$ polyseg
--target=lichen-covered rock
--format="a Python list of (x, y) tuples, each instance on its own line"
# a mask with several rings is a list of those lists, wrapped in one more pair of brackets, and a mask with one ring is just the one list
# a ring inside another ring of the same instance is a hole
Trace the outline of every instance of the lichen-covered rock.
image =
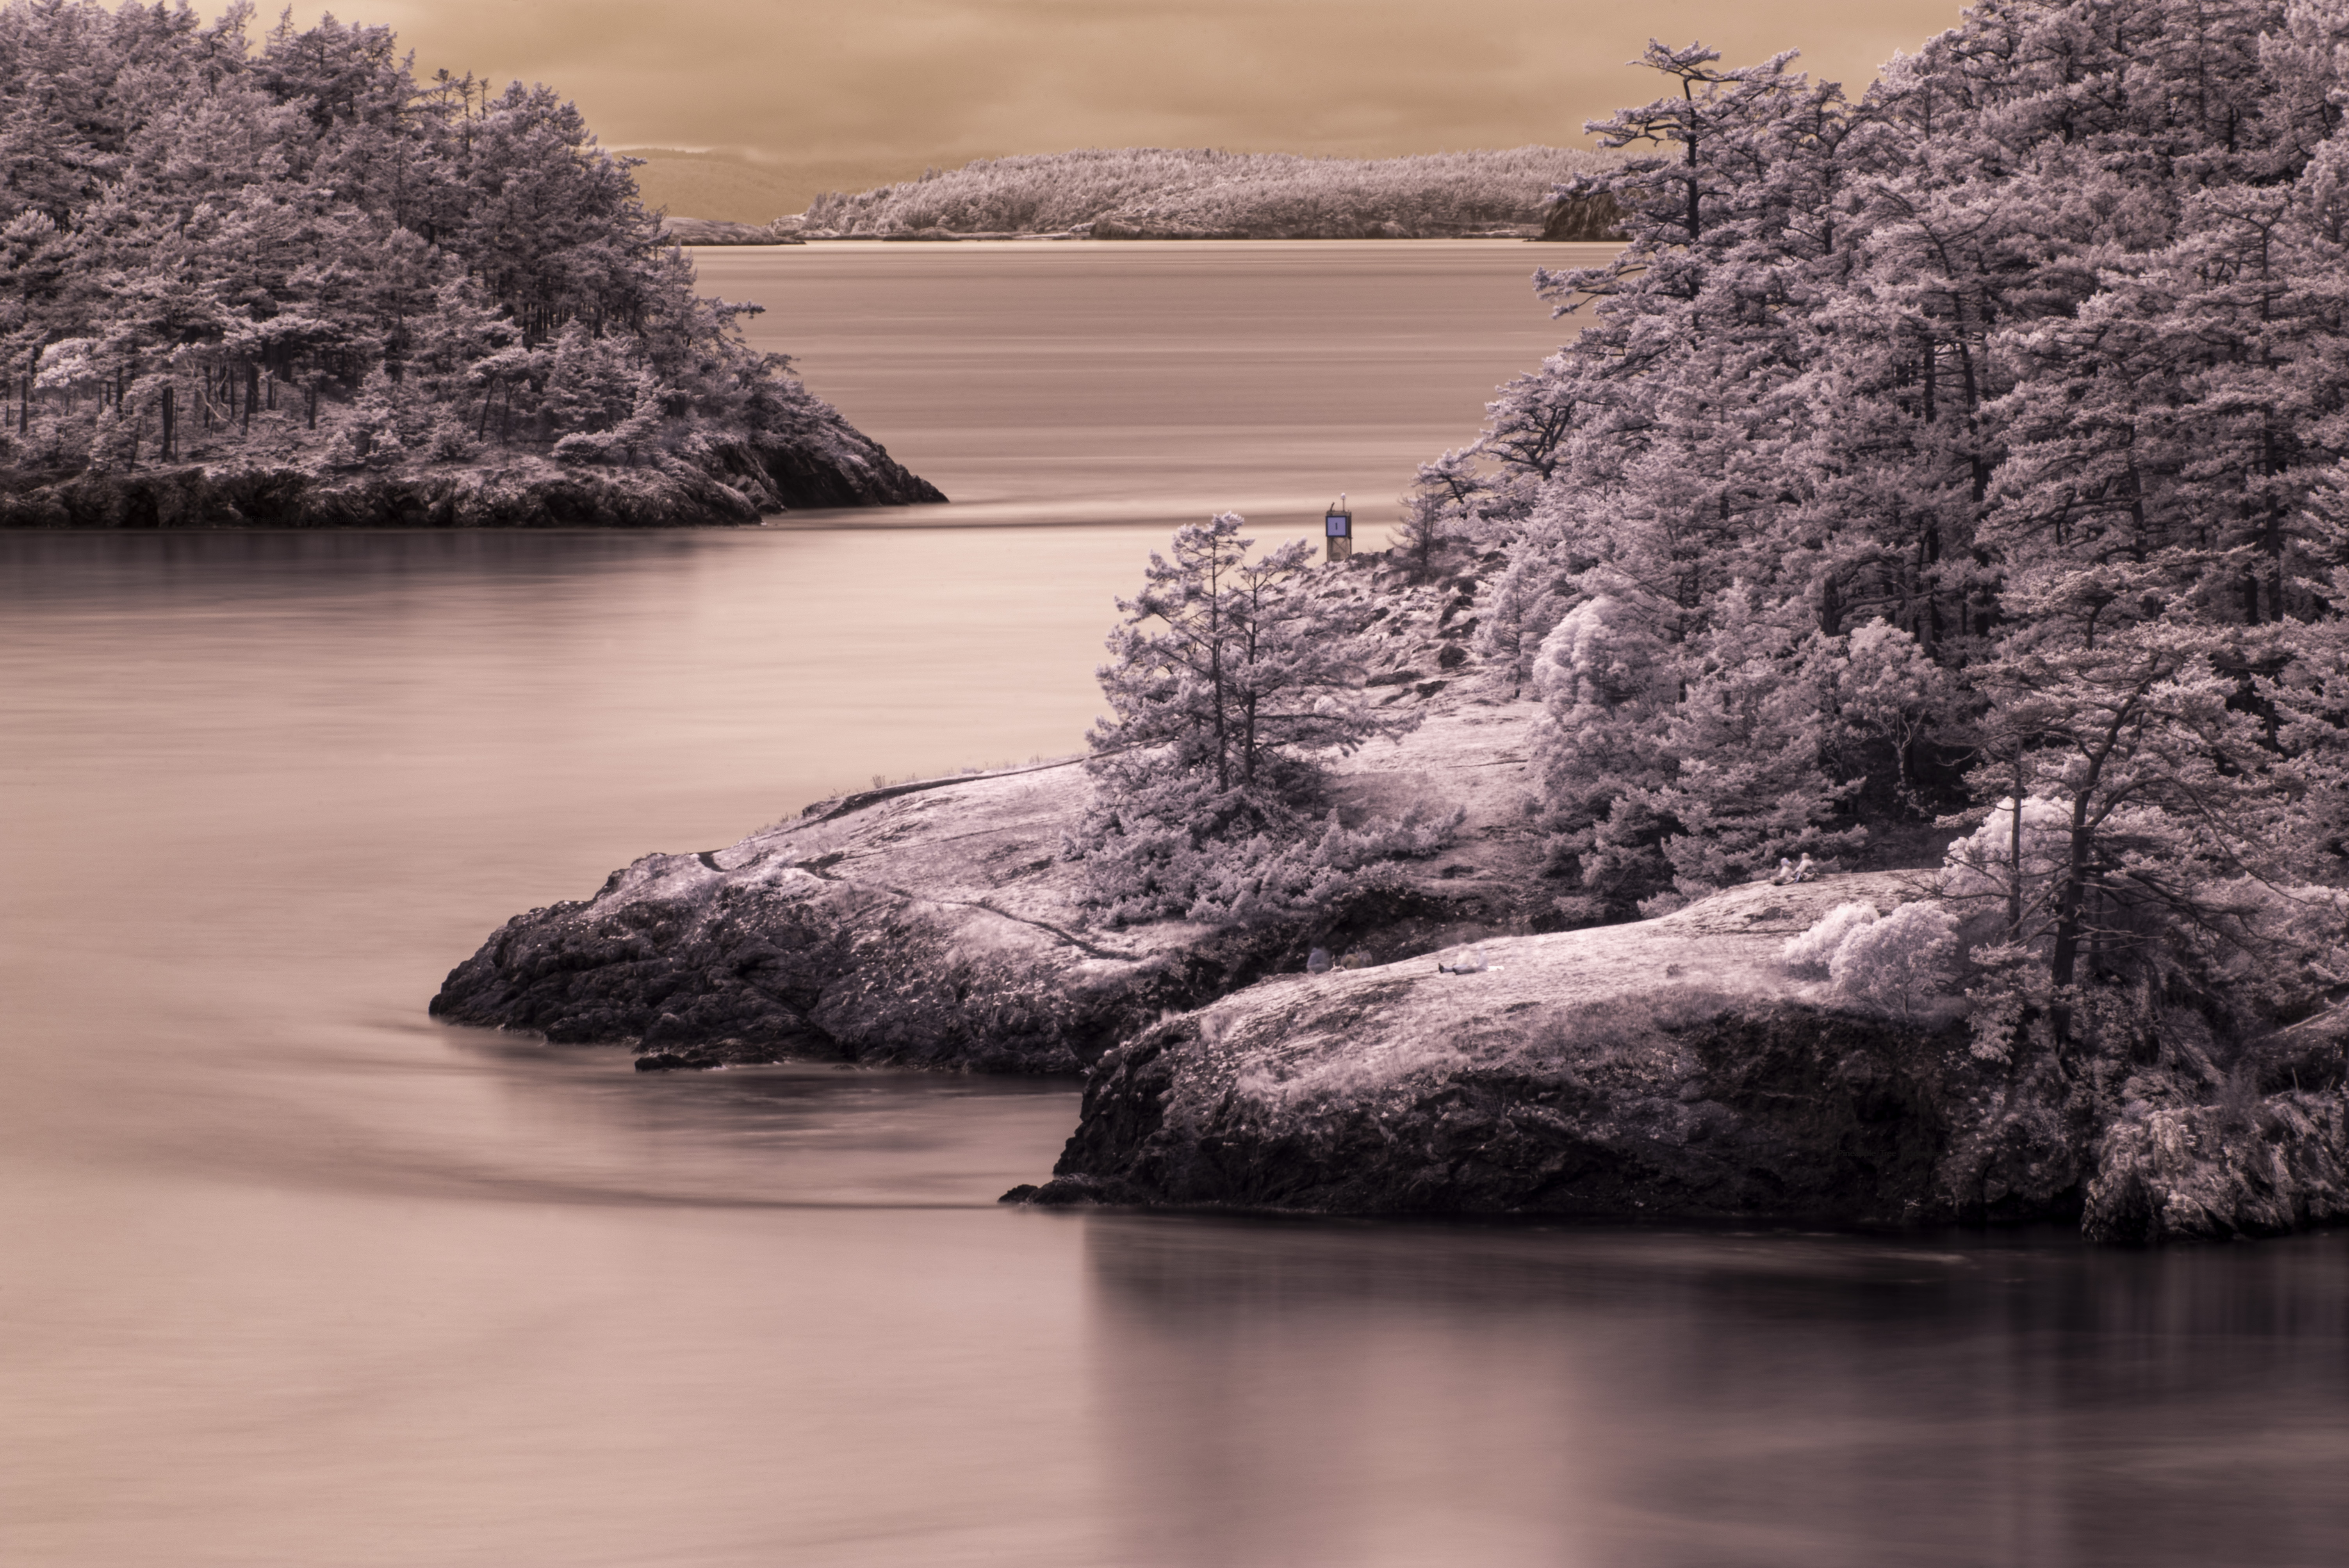
[(1086, 1202), (1348, 1213), (1423, 1212), (1772, 1219), (1856, 1223), (2079, 1219), (2090, 1239), (2122, 1243), (2281, 1233), (2349, 1217), (2349, 1122), (2339, 1025), (2328, 1014), (2249, 1049), (2226, 1075), (2192, 1053), (2126, 1069), (2041, 1052), (2011, 1062), (1975, 1056), (1960, 997), (1923, 997), (1911, 1008), (1861, 1003), (1788, 951), (1787, 938), (1854, 901), (1889, 910), (1928, 890), (1926, 874), (1882, 872), (1731, 889), (1657, 921), (1485, 942), (1465, 974), (1431, 961), (1267, 979), (1195, 1013), (1162, 1021), (1101, 1060), (1053, 1180), (1006, 1198), (1046, 1204)]
[(1736, 889), (1657, 922), (1482, 943), (1483, 970), (1447, 974), (1432, 959), (1314, 975), (1281, 975), (1119, 1046), (1093, 1071), (1081, 1123), (1055, 1173), (1030, 1202), (1103, 1201), (1340, 1212), (1441, 1212), (1798, 1217), (1857, 1222), (1953, 1218), (1974, 1210), (1976, 1195), (1948, 1179), (1953, 1119), (1984, 1085), (1951, 1007), (1904, 1018), (1853, 1012), (1778, 957), (1787, 937), (1854, 896), (1896, 902), (1911, 890), (1903, 872)]
[(717, 852), (650, 855), (612, 876), (593, 897), (518, 915), (451, 973), (430, 1009), (445, 1021), (539, 1032), (554, 1044), (628, 1044), (656, 1070), (803, 1056), (989, 1070), (1072, 1073), (1170, 1010), (1192, 1007), (1282, 968), (1301, 968), (1311, 945), (1396, 956), (1521, 923), (1542, 847), (1526, 808), (1529, 705), (1485, 705), (1437, 715), (1401, 743), (1382, 743), (1336, 765), (1333, 798), (1342, 816), (1391, 815), (1439, 789), (1470, 811), (1456, 847), (1411, 869), (1409, 884), (1370, 892), (1309, 917), (1226, 929), (1177, 921), (1121, 930), (1091, 927), (1080, 902), (1081, 869), (1057, 858), (1062, 832), (1090, 804), (1092, 783), (1076, 762), (901, 785), (830, 802)]

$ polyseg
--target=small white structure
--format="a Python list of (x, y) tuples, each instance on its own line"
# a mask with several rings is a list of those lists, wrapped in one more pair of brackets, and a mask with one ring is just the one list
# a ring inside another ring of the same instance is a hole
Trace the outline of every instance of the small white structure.
[(1352, 517), (1345, 503), (1345, 498), (1342, 492), (1339, 502), (1330, 508), (1325, 514), (1325, 532), (1328, 562), (1335, 562), (1350, 557), (1352, 543)]

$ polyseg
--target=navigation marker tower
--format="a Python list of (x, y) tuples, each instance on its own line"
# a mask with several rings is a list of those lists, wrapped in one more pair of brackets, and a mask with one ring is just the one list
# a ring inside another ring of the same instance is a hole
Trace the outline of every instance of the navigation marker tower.
[(1344, 491), (1338, 501), (1325, 513), (1325, 531), (1328, 562), (1336, 562), (1350, 558), (1352, 547), (1352, 515), (1346, 507)]

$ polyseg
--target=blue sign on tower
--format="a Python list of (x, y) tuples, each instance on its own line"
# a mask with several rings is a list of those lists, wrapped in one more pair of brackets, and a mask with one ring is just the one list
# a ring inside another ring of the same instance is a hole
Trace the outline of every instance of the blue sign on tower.
[(1342, 494), (1340, 501), (1329, 509), (1325, 515), (1325, 534), (1327, 542), (1327, 560), (1332, 562), (1346, 559), (1350, 555), (1352, 540), (1352, 517)]

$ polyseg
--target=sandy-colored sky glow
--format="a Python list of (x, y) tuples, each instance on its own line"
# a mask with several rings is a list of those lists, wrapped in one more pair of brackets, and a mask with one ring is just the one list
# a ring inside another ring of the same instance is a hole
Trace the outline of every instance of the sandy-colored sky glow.
[(1655, 98), (1652, 77), (1624, 67), (1652, 34), (1676, 44), (1701, 37), (1735, 64), (1797, 46), (1808, 69), (1859, 90), (1884, 58), (1956, 22), (1956, 0), (345, 0), (342, 19), (393, 26), (426, 76), (438, 67), (545, 82), (578, 102), (606, 145), (730, 149), (787, 163), (958, 163), (973, 157), (1095, 146), (1174, 145), (1358, 155), (1582, 141), (1581, 122), (1619, 104)]

